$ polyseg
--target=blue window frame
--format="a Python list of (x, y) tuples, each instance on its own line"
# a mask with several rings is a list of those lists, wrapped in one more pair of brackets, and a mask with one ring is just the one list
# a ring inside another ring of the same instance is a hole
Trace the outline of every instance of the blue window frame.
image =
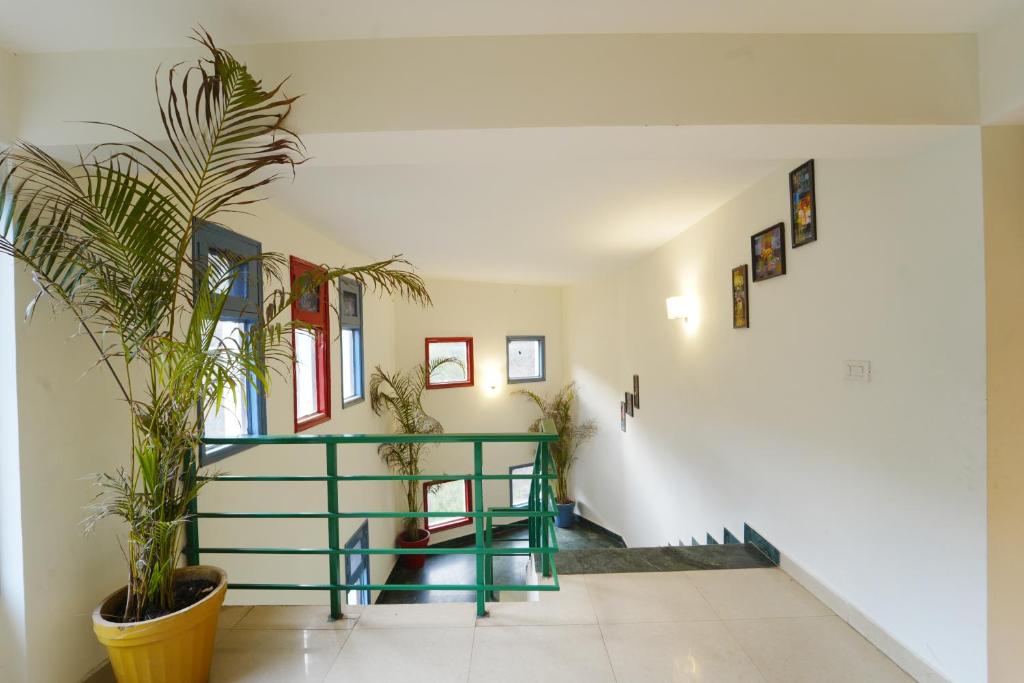
[(339, 296), (339, 327), (341, 331), (341, 361), (340, 366), (342, 393), (342, 407), (345, 408), (363, 401), (365, 397), (364, 369), (363, 290), (359, 282), (349, 278), (340, 278), (338, 282)]
[[(208, 436), (233, 436), (266, 434), (266, 416), (265, 393), (259, 382), (251, 377), (246, 380), (245, 391), (224, 397), (221, 409), (205, 418), (204, 432)], [(245, 331), (259, 322), (262, 299), (262, 275), (259, 262), (243, 262), (238, 265), (238, 276), (230, 284), (230, 288), (217, 328), (217, 335), (221, 340)], [(261, 244), (213, 223), (198, 223), (193, 236), (193, 264), (196, 272), (202, 272), (213, 263), (219, 268), (228, 268), (231, 264), (261, 254)], [(206, 465), (244, 450), (248, 446), (229, 445), (203, 447), (200, 457), (201, 464)]]
[[(362, 554), (350, 554), (345, 556), (346, 584), (355, 585), (370, 585), (370, 556)], [(365, 520), (359, 527), (353, 535), (345, 544), (345, 549), (362, 549), (369, 548), (368, 520)], [(346, 603), (350, 605), (366, 605), (370, 603), (370, 590), (351, 590), (347, 592)]]

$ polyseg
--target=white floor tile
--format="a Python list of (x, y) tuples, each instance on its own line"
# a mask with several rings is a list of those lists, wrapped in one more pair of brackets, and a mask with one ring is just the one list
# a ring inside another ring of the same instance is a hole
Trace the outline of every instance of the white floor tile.
[(241, 619), (247, 615), (253, 608), (252, 606), (222, 606), (218, 622), (218, 628), (223, 629), (230, 629), (237, 625)]
[(912, 683), (912, 679), (881, 652), (837, 616), (738, 620), (723, 622), (770, 683)]
[(379, 629), (358, 629), (352, 633), (325, 679), (326, 683), (354, 683), (415, 681), (419, 683), (439, 683), (464, 682), (468, 676), (474, 633), (474, 628), (383, 628)]
[(220, 631), (216, 644), (210, 683), (321, 683), (335, 660), (350, 632), (338, 630), (250, 630), (233, 629)]
[(599, 574), (586, 576), (587, 590), (598, 619), (601, 624), (620, 623), (715, 620), (719, 617), (690, 581), (687, 574), (699, 572), (651, 572), (647, 573)]
[(691, 580), (722, 619), (770, 618), (778, 617), (825, 616), (834, 613), (809, 592), (781, 570), (772, 568), (705, 571), (692, 572)]
[(476, 619), (476, 603), (435, 603), (429, 604), (370, 605), (361, 607), (357, 629), (374, 628), (423, 628), (472, 627)]
[(590, 601), (584, 577), (579, 576), (560, 577), (560, 590), (555, 592), (551, 591), (536, 591), (536, 601), (505, 601), (487, 604), (489, 616), (477, 619), (477, 625), (483, 627), (499, 626), (597, 624), (596, 616)]
[(572, 625), (568, 626), (513, 626), (476, 629), (469, 679), (470, 683), (589, 683), (615, 682), (599, 628), (594, 625)]
[(711, 681), (718, 683), (764, 683), (764, 679), (752, 661), (719, 621), (623, 624), (605, 625), (601, 627), (614, 671), (618, 683), (685, 683)]
[(346, 610), (346, 618), (335, 621), (330, 620), (330, 609), (326, 606), (255, 606), (238, 621), (235, 628), (240, 629), (297, 629), (320, 630), (348, 630), (354, 627), (357, 619), (351, 618), (353, 607)]

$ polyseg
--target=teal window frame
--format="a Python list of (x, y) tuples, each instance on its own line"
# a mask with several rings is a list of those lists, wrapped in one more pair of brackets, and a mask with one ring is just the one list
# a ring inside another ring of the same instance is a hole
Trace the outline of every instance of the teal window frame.
[[(364, 307), (363, 286), (357, 281), (350, 278), (339, 278), (338, 283), (339, 296), (338, 304), (339, 325), (343, 336), (345, 329), (353, 332), (353, 347), (354, 351), (353, 366), (355, 375), (354, 382), (357, 392), (353, 397), (346, 398), (344, 394), (346, 365), (348, 361), (344, 353), (344, 341), (341, 342), (341, 360), (339, 372), (341, 377), (342, 399), (342, 409), (347, 408), (365, 401), (365, 373), (364, 369), (365, 347), (364, 322)], [(355, 296), (357, 304), (357, 310), (355, 315), (346, 315), (344, 303), (346, 293)]]
[[(546, 381), (546, 337), (543, 335), (510, 335), (506, 337), (506, 378), (508, 384), (516, 384), (542, 382)], [(521, 341), (537, 342), (540, 356), (539, 360), (540, 370), (539, 376), (515, 378), (511, 377), (511, 364), (509, 360), (509, 350), (512, 342)]]
[[(197, 221), (193, 233), (193, 266), (197, 273), (208, 266), (210, 250), (229, 252), (244, 257), (258, 256), (263, 252), (261, 243), (239, 234), (215, 223)], [(259, 323), (263, 292), (262, 271), (260, 262), (250, 262), (248, 266), (247, 297), (229, 296), (222, 312), (222, 319), (251, 325)], [(246, 382), (247, 402), (249, 409), (249, 435), (267, 435), (267, 419), (265, 393), (261, 383), (251, 376)], [(200, 448), (200, 465), (205, 466), (239, 453), (254, 446), (238, 444), (210, 446), (204, 444)], [(203, 405), (198, 406), (200, 420), (203, 416)]]

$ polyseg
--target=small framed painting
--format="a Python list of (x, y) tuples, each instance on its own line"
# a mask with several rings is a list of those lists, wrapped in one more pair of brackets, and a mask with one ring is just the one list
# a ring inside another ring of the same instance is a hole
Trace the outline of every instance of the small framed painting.
[(817, 240), (816, 204), (815, 199), (814, 161), (810, 160), (789, 173), (792, 232), (792, 246), (796, 248)]
[(634, 416), (634, 409), (633, 394), (629, 392), (625, 393), (625, 398), (626, 412), (630, 417)]
[(749, 328), (748, 276), (748, 268), (747, 263), (732, 269), (733, 326), (734, 329)]
[(627, 415), (626, 410), (626, 402), (620, 402), (620, 428), (622, 432), (626, 432), (626, 419)]
[(784, 233), (784, 223), (779, 223), (751, 236), (751, 250), (753, 269), (753, 281), (757, 282), (784, 275), (786, 271)]
[(450, 362), (435, 368), (427, 378), (426, 389), (452, 388), (459, 387), (470, 387), (474, 385), (473, 337), (437, 337), (425, 339), (425, 364), (429, 368), (439, 360), (451, 358), (457, 360), (457, 364)]
[(633, 403), (634, 409), (639, 409), (639, 375), (633, 375)]

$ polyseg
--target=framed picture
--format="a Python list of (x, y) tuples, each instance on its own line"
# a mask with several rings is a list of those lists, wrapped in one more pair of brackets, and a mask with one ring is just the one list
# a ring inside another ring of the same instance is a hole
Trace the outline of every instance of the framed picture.
[(626, 392), (625, 397), (626, 412), (630, 417), (634, 416), (634, 411), (633, 394)]
[(749, 327), (748, 273), (748, 268), (747, 263), (732, 269), (733, 329), (745, 328)]
[(757, 282), (786, 274), (784, 234), (784, 223), (779, 223), (751, 236), (751, 250), (753, 269), (753, 281)]
[(789, 173), (792, 234), (792, 245), (795, 248), (817, 240), (817, 232), (814, 171), (814, 161), (810, 160)]
[(633, 375), (633, 403), (634, 409), (639, 409), (639, 375)]
[(474, 385), (473, 337), (437, 337), (425, 339), (425, 362), (428, 367), (433, 363), (441, 359), (450, 358), (456, 359), (459, 363), (449, 363), (435, 369), (427, 378), (426, 389), (469, 387)]
[(620, 428), (622, 432), (626, 432), (626, 415), (627, 417), (626, 408), (626, 404), (624, 401), (620, 403)]

